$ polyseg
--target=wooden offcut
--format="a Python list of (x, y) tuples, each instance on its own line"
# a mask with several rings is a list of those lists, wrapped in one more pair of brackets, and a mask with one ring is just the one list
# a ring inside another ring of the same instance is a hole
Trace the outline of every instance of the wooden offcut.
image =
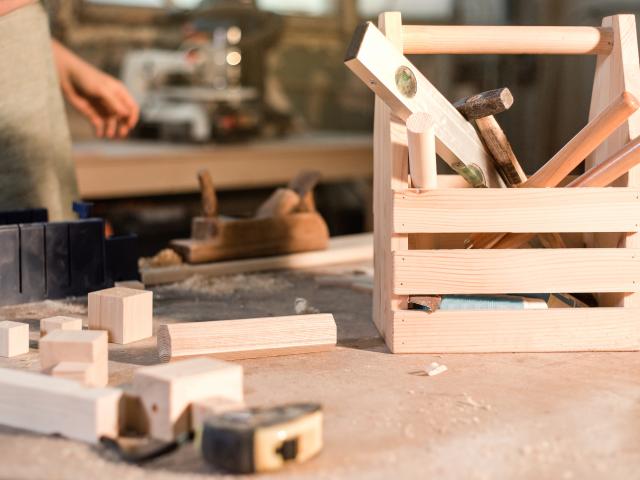
[(82, 319), (73, 317), (61, 316), (56, 316), (52, 317), (48, 317), (40, 320), (40, 333), (41, 337), (55, 330), (82, 330)]
[(102, 436), (113, 438), (118, 437), (119, 409), (122, 391), (112, 388), (87, 388), (74, 381), (18, 370), (1, 368), (0, 373), (0, 424), (45, 434), (58, 434), (76, 440), (97, 444)]
[(261, 318), (211, 321), (207, 322), (179, 323), (159, 326), (158, 335), (158, 352), (161, 361), (166, 362), (186, 357), (207, 356), (228, 360), (320, 352), (333, 349), (337, 341), (337, 327), (332, 314), (311, 314)]
[(47, 373), (52, 373), (52, 369), (62, 362), (82, 362), (90, 365), (86, 378), (86, 385), (96, 387), (100, 387), (108, 385), (108, 344), (106, 331), (92, 331), (54, 330), (39, 341), (40, 362), (42, 370)]
[(29, 325), (25, 323), (10, 321), (0, 321), (0, 357), (12, 357), (27, 353), (29, 352)]
[(87, 362), (64, 361), (59, 363), (50, 370), (50, 375), (54, 377), (63, 378), (76, 381), (87, 386), (94, 386), (92, 377), (95, 370), (94, 364)]
[(90, 330), (107, 330), (110, 342), (121, 344), (126, 344), (152, 337), (153, 292), (120, 287), (111, 288), (89, 293), (88, 298), (88, 325)]
[(191, 359), (166, 365), (158, 365), (140, 368), (135, 371), (131, 391), (140, 399), (149, 422), (149, 435), (153, 438), (170, 441), (180, 434), (191, 431), (191, 402), (216, 397), (239, 403), (243, 401), (243, 372), (241, 366), (234, 364), (211, 359)]

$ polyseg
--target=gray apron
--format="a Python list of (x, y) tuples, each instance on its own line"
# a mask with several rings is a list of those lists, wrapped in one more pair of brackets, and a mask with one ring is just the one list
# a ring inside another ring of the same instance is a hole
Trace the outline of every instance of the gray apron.
[(52, 56), (50, 32), (46, 13), (41, 3), (34, 3), (0, 17), (0, 210), (34, 207), (47, 207), (51, 221), (72, 218), (71, 203), (77, 197), (77, 186), (74, 167), (71, 156), (71, 144), (66, 115)]

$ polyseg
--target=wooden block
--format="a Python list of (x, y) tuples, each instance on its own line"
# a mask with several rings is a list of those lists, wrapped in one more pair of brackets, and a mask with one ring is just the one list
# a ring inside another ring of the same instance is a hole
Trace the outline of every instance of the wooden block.
[(204, 420), (211, 416), (218, 415), (226, 412), (245, 408), (244, 402), (240, 401), (240, 402), (220, 397), (213, 397), (192, 402), (191, 407), (191, 429), (195, 431), (202, 427)]
[(76, 381), (84, 385), (91, 386), (94, 367), (94, 363), (84, 362), (62, 361), (52, 368), (50, 374), (54, 377), (63, 378)]
[(55, 366), (62, 362), (82, 362), (92, 364), (86, 381), (87, 385), (99, 387), (108, 385), (108, 354), (107, 333), (103, 331), (89, 331), (55, 330), (39, 341), (41, 369), (49, 374)]
[(177, 435), (188, 431), (191, 427), (191, 418), (190, 406), (192, 402), (213, 397), (220, 397), (236, 402), (243, 402), (243, 374), (242, 367), (238, 365), (211, 359), (192, 359), (165, 365), (158, 365), (139, 368), (134, 373), (132, 391), (140, 398), (149, 419), (149, 432), (152, 438), (170, 441)]
[(152, 325), (153, 293), (149, 291), (143, 291), (127, 288), (116, 287), (89, 293), (88, 302), (89, 330), (107, 330), (110, 342), (121, 344), (126, 344), (148, 338), (152, 336)]
[(72, 439), (97, 444), (102, 436), (113, 438), (118, 436), (118, 421), (121, 390), (111, 388), (88, 389), (74, 381), (13, 369), (0, 369), (0, 424), (46, 434), (59, 434)]
[(546, 310), (492, 311), (438, 311), (434, 313), (415, 311), (396, 311), (393, 315), (393, 336), (389, 346), (394, 353), (474, 353), (519, 352), (586, 351), (640, 351), (640, 328), (638, 322), (640, 308), (597, 308), (551, 308)]
[(113, 286), (118, 287), (133, 289), (138, 290), (145, 290), (145, 285), (141, 281), (135, 280), (126, 280), (128, 281), (123, 281), (115, 282)]
[(224, 359), (238, 359), (317, 352), (332, 349), (337, 343), (337, 328), (332, 314), (310, 314), (276, 317), (172, 324), (160, 326), (158, 333), (158, 349), (160, 360), (166, 362), (184, 357), (208, 355)]
[(10, 321), (2, 321), (0, 324), (0, 356), (5, 357), (13, 357), (19, 355), (24, 354), (29, 352), (29, 324)]
[(52, 317), (48, 317), (40, 320), (40, 335), (42, 337), (55, 330), (82, 330), (82, 319), (73, 317), (61, 316), (56, 316)]
[(498, 292), (520, 293), (543, 292), (640, 292), (640, 249), (604, 248), (587, 249), (583, 248), (568, 249), (480, 250), (431, 250), (394, 252), (394, 276), (395, 294), (492, 294)]

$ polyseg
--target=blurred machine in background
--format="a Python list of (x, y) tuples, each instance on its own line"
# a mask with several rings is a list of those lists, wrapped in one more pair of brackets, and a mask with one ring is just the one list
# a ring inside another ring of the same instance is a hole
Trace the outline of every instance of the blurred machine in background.
[[(124, 55), (121, 72), (121, 77), (141, 107), (140, 123), (137, 129), (138, 136), (175, 140), (205, 142), (213, 139), (221, 141), (245, 139), (260, 133), (284, 134), (290, 126), (290, 116), (288, 112), (266, 103), (264, 96), (264, 64), (266, 50), (276, 43), (281, 32), (282, 20), (277, 14), (258, 10), (252, 1), (224, 0), (209, 0), (188, 14), (182, 30), (185, 37), (177, 50), (148, 49), (131, 49)], [(250, 72), (259, 72), (251, 78)]]

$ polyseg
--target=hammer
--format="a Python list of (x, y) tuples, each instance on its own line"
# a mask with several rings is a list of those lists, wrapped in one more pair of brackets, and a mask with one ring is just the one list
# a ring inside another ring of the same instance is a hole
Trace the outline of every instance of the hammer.
[[(496, 120), (494, 115), (507, 110), (512, 106), (514, 100), (509, 88), (502, 88), (484, 92), (464, 98), (453, 104), (461, 114), (469, 120), (474, 120), (482, 139), (492, 155), (496, 168), (508, 187), (515, 187), (525, 182), (527, 177), (519, 163), (505, 134)], [(544, 233), (539, 235), (544, 245), (549, 247), (562, 248), (566, 246), (560, 235), (556, 233)], [(496, 237), (495, 234), (473, 234), (469, 240), (471, 244), (480, 243), (487, 239)]]
[(502, 88), (484, 92), (461, 99), (454, 103), (457, 110), (468, 120), (474, 120), (478, 130), (485, 144), (491, 153), (499, 173), (509, 188), (526, 181), (526, 176), (518, 161), (504, 132), (495, 119), (494, 115), (506, 111), (512, 106), (514, 100), (509, 88)]

